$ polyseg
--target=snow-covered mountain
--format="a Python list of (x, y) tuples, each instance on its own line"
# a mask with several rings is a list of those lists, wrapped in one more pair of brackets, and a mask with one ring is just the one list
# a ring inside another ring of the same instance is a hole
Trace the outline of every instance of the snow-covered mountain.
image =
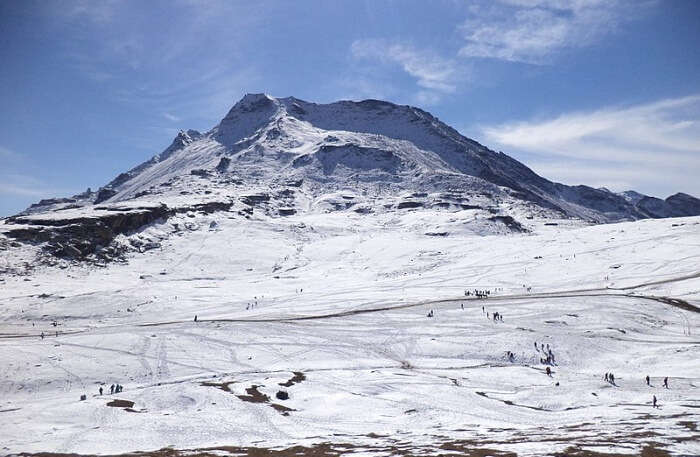
[(181, 131), (166, 150), (95, 191), (39, 202), (21, 214), (0, 221), (0, 372), (1, 454), (13, 456), (99, 455), (180, 456), (211, 455), (468, 455), (521, 456), (700, 455), (697, 433), (700, 377), (700, 313), (700, 217), (599, 223), (698, 212), (697, 199), (681, 194), (662, 200), (634, 193), (551, 183), (515, 160), (470, 141), (422, 110), (375, 101), (320, 104), (249, 94), (210, 132)]
[(700, 214), (700, 200), (682, 193), (662, 200), (632, 192), (619, 194), (586, 186), (568, 186), (547, 180), (504, 153), (494, 151), (466, 137), (422, 109), (375, 100), (318, 104), (292, 98), (276, 98), (263, 94), (248, 94), (235, 104), (218, 125), (204, 134), (194, 130), (181, 131), (166, 150), (119, 176), (95, 192), (89, 190), (72, 198), (43, 200), (17, 216), (5, 219), (5, 235), (19, 240), (48, 242), (52, 252), (64, 256), (83, 256), (108, 247), (118, 234), (132, 232), (157, 220), (192, 211), (230, 211), (247, 218), (255, 211), (274, 217), (304, 212), (351, 211), (370, 215), (417, 209), (435, 208), (459, 214), (465, 221), (477, 217), (504, 225), (510, 230), (527, 230), (527, 220), (571, 218), (595, 223)]

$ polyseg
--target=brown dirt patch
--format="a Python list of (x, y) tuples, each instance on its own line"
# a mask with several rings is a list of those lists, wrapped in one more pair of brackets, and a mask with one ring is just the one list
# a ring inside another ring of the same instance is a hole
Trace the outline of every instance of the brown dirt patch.
[(289, 387), (290, 387), (295, 384), (301, 383), (302, 381), (306, 380), (306, 375), (302, 372), (293, 372), (294, 376), (287, 381), (283, 383), (279, 383), (280, 386)]
[(114, 399), (106, 404), (107, 406), (112, 407), (131, 408), (134, 406), (134, 402), (132, 401), (118, 399)]
[(228, 382), (217, 383), (211, 382), (203, 382), (199, 385), (210, 387), (214, 387), (222, 390), (229, 393), (233, 393), (230, 389), (230, 385), (235, 383), (235, 381), (232, 381)]
[(284, 415), (289, 415), (289, 412), (296, 410), (276, 403), (270, 403), (270, 397), (263, 393), (258, 390), (259, 385), (253, 385), (245, 390), (248, 395), (235, 395), (243, 401), (253, 403), (263, 403), (267, 404), (276, 410)]
[(259, 385), (253, 385), (246, 389), (247, 395), (235, 395), (240, 399), (245, 402), (258, 403), (269, 403), (270, 399), (266, 394), (261, 393), (258, 389)]
[(566, 449), (561, 453), (556, 453), (552, 456), (559, 457), (671, 457), (670, 453), (659, 447), (659, 444), (651, 442), (644, 445), (640, 453), (629, 454), (609, 453), (601, 452), (578, 448), (573, 446)]

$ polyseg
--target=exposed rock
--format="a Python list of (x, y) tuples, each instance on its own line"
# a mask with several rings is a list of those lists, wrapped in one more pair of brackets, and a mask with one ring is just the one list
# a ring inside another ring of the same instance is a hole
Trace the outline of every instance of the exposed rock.
[(281, 390), (276, 393), (276, 398), (280, 400), (287, 400), (289, 399), (289, 395), (287, 391)]
[(426, 205), (422, 202), (416, 201), (402, 201), (397, 205), (397, 209), (418, 208), (423, 207)]
[(501, 223), (505, 225), (512, 231), (517, 232), (527, 232), (529, 231), (511, 216), (492, 216), (488, 220)]
[(101, 188), (98, 192), (95, 200), (94, 203), (97, 204), (101, 203), (107, 200), (117, 194), (118, 193), (114, 190), (110, 188)]
[(229, 166), (231, 162), (230, 158), (226, 157), (222, 157), (216, 167), (216, 169), (219, 173), (223, 173), (227, 171)]

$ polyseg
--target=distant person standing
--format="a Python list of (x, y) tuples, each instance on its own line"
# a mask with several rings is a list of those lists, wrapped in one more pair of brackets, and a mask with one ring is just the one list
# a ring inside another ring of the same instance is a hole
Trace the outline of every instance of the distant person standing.
[(668, 377), (665, 377), (663, 382), (664, 386), (664, 387), (668, 389), (669, 388), (668, 383)]
[(103, 395), (103, 389), (100, 385), (99, 390), (99, 394), (100, 396)]
[(654, 394), (653, 397), (653, 407), (656, 408), (658, 407), (657, 402), (657, 398)]
[(646, 385), (649, 386), (650, 386), (650, 378), (647, 374), (646, 379)]

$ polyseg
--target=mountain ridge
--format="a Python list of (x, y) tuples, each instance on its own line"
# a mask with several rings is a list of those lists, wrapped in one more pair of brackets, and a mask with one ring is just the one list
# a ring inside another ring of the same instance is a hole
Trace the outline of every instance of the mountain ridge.
[[(411, 142), (422, 150), (435, 152), (446, 165), (461, 173), (521, 192), (523, 197), (543, 206), (568, 214), (601, 222), (630, 219), (694, 215), (695, 210), (688, 211), (678, 204), (636, 193), (634, 198), (583, 185), (571, 186), (550, 181), (538, 175), (525, 165), (502, 152), (496, 152), (474, 140), (464, 136), (431, 114), (418, 108), (379, 100), (341, 101), (325, 104), (309, 102), (293, 97), (275, 98), (265, 94), (247, 94), (233, 106), (219, 123), (204, 134), (194, 130), (180, 131), (167, 149), (117, 177), (99, 190), (95, 203), (107, 202), (118, 194), (117, 189), (142, 172), (164, 161), (174, 153), (200, 140), (217, 142), (209, 145), (216, 150), (218, 145), (227, 151), (210, 151), (221, 156), (236, 154), (261, 138), (255, 138), (255, 133), (262, 129), (270, 138), (281, 133), (291, 120), (309, 123), (313, 127), (328, 131), (345, 131), (379, 135)], [(694, 209), (696, 204), (686, 198), (687, 203)], [(606, 213), (604, 217), (596, 217), (595, 212)], [(681, 202), (676, 196), (671, 201)]]
[[(4, 220), (5, 236), (29, 242), (34, 237), (47, 242), (51, 253), (89, 255), (107, 248), (118, 235), (137, 232), (142, 227), (183, 213), (228, 211), (247, 218), (259, 213), (269, 217), (289, 216), (301, 212), (351, 211), (360, 214), (390, 215), (409, 210), (448, 211), (468, 225), (477, 220), (501, 224), (511, 231), (528, 231), (522, 220), (577, 219), (591, 224), (651, 218), (700, 215), (700, 199), (678, 192), (664, 200), (630, 191), (619, 194), (583, 185), (570, 186), (550, 181), (506, 154), (494, 151), (467, 137), (420, 108), (377, 100), (347, 101), (319, 104), (292, 97), (277, 98), (264, 94), (247, 94), (229, 110), (219, 123), (203, 134), (195, 130), (180, 131), (166, 149), (118, 176), (96, 191), (89, 190), (71, 198), (43, 200), (17, 215)], [(102, 227), (99, 237), (74, 227)]]

